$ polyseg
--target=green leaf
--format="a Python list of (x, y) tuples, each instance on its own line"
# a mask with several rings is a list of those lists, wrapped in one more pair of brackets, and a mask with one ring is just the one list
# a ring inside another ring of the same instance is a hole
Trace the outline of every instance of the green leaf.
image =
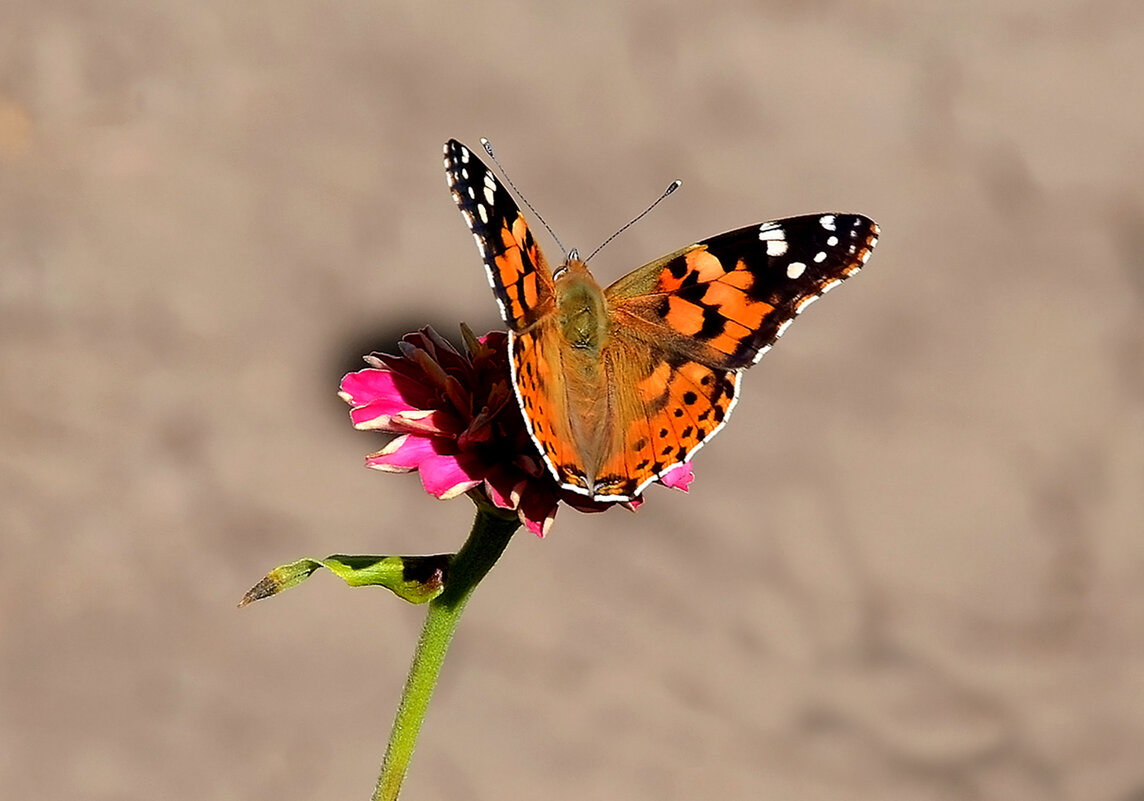
[(242, 597), (239, 607), (279, 593), (302, 582), (322, 566), (340, 577), (351, 587), (380, 586), (387, 588), (406, 601), (416, 604), (426, 603), (441, 594), (445, 587), (453, 554), (422, 556), (381, 556), (336, 554), (321, 560), (306, 558), (273, 569)]

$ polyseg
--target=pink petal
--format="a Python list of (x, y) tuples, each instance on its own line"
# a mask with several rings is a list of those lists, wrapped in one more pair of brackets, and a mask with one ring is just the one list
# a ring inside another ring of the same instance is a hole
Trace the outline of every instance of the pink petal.
[(507, 471), (499, 467), (495, 467), (485, 476), (486, 493), (492, 502), (498, 507), (504, 509), (515, 509), (517, 505), (513, 498), (519, 497), (520, 487), (523, 482), (522, 478), (518, 473)]
[(340, 385), (340, 393), (349, 404), (360, 406), (384, 396), (397, 394), (393, 372), (380, 368), (364, 368), (358, 371), (346, 374), (343, 378)]
[(480, 484), (483, 479), (483, 466), (479, 459), (467, 454), (436, 455), (422, 461), (419, 466), (419, 471), (423, 485), (427, 492), (441, 499), (449, 499), (457, 496)]
[(356, 407), (351, 410), (351, 422), (357, 430), (367, 430), (390, 431), (390, 422), (395, 411), (406, 411), (404, 410), (397, 410), (380, 403)]
[(516, 458), (516, 464), (528, 474), (533, 477), (538, 477), (546, 474), (546, 468), (542, 467), (538, 460), (526, 453), (520, 451)]
[(685, 463), (676, 466), (659, 478), (659, 481), (665, 486), (687, 492), (690, 484), (694, 479), (694, 475), (690, 463)]
[[(339, 394), (345, 401), (358, 409), (369, 407), (373, 409), (372, 417), (391, 415), (406, 410), (432, 408), (435, 404), (435, 397), (429, 389), (408, 377), (383, 369), (367, 368), (343, 376)], [(364, 415), (355, 415), (364, 421)], [(355, 418), (355, 425), (360, 421)]]
[(551, 492), (537, 489), (535, 484), (530, 483), (521, 496), (518, 510), (518, 514), (526, 529), (541, 538), (547, 534), (553, 525), (558, 506), (555, 495)]
[(408, 472), (419, 468), (426, 460), (437, 456), (439, 447), (449, 441), (407, 434), (395, 438), (380, 451), (367, 457), (366, 462), (367, 467), (388, 472)]
[(482, 337), (478, 338), (478, 341), (493, 351), (502, 350), (507, 350), (507, 332), (500, 330), (494, 330), (487, 333)]
[(422, 385), (426, 385), (426, 377), (421, 369), (412, 361), (402, 356), (397, 356), (381, 353), (375, 353), (366, 358), (367, 363), (379, 369), (387, 369), (397, 375)]
[(459, 433), (464, 431), (465, 425), (449, 413), (438, 410), (414, 410), (399, 413), (390, 417), (384, 429), (397, 433), (406, 433), (452, 437)]

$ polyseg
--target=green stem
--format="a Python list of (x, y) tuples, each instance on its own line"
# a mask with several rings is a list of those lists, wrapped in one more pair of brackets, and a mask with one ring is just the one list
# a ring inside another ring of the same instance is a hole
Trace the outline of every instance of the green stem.
[(394, 801), (398, 798), (440, 670), (460, 617), (474, 589), (500, 557), (520, 522), (515, 518), (509, 519), (479, 506), (477, 514), (468, 540), (452, 561), (444, 592), (430, 603), (425, 622), (407, 679), (373, 797), (373, 801)]

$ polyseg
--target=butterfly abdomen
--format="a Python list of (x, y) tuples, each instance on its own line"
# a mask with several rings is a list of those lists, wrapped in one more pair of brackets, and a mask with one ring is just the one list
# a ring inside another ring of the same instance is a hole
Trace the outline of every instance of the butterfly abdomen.
[(562, 343), (560, 370), (568, 417), (568, 426), (576, 446), (585, 489), (591, 490), (595, 484), (601, 466), (615, 446), (614, 415), (608, 373), (602, 366), (609, 341), (609, 314), (603, 291), (582, 262), (574, 259), (566, 264), (555, 280), (557, 334)]

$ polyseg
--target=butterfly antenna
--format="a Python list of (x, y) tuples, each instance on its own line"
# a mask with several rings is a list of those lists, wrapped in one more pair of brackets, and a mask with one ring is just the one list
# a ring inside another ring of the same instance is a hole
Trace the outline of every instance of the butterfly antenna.
[(553, 230), (535, 208), (519, 190), (495, 155), (492, 145), (487, 139), (482, 137), (480, 141), (484, 149), (500, 170), (502, 174), (516, 194), (531, 211), (548, 232), (561, 250), (566, 259), (569, 254)]
[(609, 237), (590, 254), (584, 261), (585, 264), (613, 240), (653, 210), (656, 206), (677, 189), (681, 186), (681, 181), (677, 179), (671, 183), (659, 197), (659, 198), (640, 214), (634, 218)]

